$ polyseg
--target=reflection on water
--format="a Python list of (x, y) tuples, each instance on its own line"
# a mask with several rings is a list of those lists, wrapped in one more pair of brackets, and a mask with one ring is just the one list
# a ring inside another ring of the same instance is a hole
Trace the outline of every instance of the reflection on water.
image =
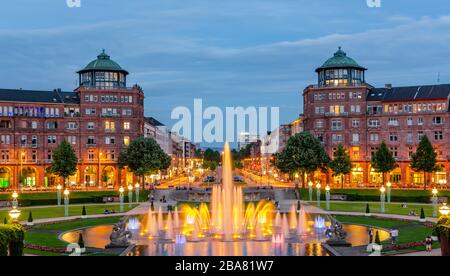
[(79, 238), (79, 234), (82, 233), (85, 245), (87, 247), (104, 249), (110, 242), (110, 234), (111, 236), (113, 226), (110, 225), (106, 226), (98, 226), (75, 231), (66, 233), (62, 235), (61, 239), (69, 243), (77, 243)]
[[(328, 256), (328, 254), (322, 247), (319, 240), (309, 243), (288, 242), (281, 244), (274, 244), (270, 241), (256, 241), (250, 240), (246, 241), (226, 242), (211, 240), (207, 240), (200, 242), (188, 242), (183, 244), (167, 243), (162, 243), (157, 240), (149, 240), (142, 243), (141, 240), (134, 250), (128, 256)], [(66, 233), (60, 238), (69, 243), (74, 243), (78, 242), (79, 234), (82, 233), (86, 247), (103, 248), (110, 242), (109, 238), (112, 231), (113, 226), (109, 226), (98, 226)], [(354, 246), (360, 246), (368, 244), (369, 240), (367, 227), (356, 225), (342, 225), (348, 234), (347, 241)], [(385, 240), (389, 238), (389, 232), (378, 230), (380, 234), (380, 239)]]
[(288, 243), (277, 245), (275, 245), (270, 242), (249, 241), (229, 242), (214, 241), (194, 242), (183, 244), (177, 244), (157, 243), (156, 241), (145, 245), (138, 245), (133, 251), (128, 254), (130, 256), (328, 256), (328, 254), (322, 247), (320, 243), (309, 243), (305, 244), (297, 243)]

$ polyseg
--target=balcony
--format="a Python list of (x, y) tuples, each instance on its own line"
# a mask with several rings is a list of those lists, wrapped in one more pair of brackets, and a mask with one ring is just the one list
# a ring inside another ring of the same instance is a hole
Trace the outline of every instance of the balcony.
[(346, 117), (350, 114), (347, 112), (334, 113), (332, 112), (326, 112), (325, 115), (327, 117)]
[(96, 147), (96, 143), (88, 143), (87, 142), (86, 147)]

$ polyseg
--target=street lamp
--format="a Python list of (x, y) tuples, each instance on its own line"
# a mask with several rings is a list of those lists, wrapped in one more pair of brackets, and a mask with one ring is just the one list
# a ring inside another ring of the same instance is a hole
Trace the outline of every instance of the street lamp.
[(61, 194), (62, 187), (59, 183), (57, 186), (57, 205), (60, 206), (61, 204), (62, 195)]
[(12, 221), (12, 223), (17, 223), (18, 221), (19, 216), (20, 218), (21, 211), (16, 208), (18, 207), (14, 206), (13, 207), (13, 208), (10, 212), (9, 210), (9, 215)]
[(388, 181), (386, 185), (387, 189), (387, 202), (390, 203), (391, 203), (391, 191), (392, 185), (390, 181)]
[(299, 188), (299, 174), (297, 174), (299, 173), (295, 174), (295, 188), (297, 192)]
[(25, 152), (21, 152), (20, 163), (20, 185), (21, 187), (20, 188), (24, 187), (23, 186), (23, 161), (25, 156)]
[(319, 181), (316, 186), (317, 192), (317, 203), (319, 208), (320, 208), (321, 202), (321, 185)]
[(439, 211), (442, 216), (448, 216), (450, 213), (450, 209), (445, 202), (444, 204), (443, 202), (443, 206), (441, 207), (440, 207)]
[(139, 183), (136, 183), (135, 186), (136, 199), (136, 203), (139, 203), (139, 197), (140, 187)]
[(312, 181), (310, 181), (308, 182), (309, 190), (309, 201), (312, 202), (313, 200), (313, 185), (314, 185)]
[(330, 191), (331, 189), (329, 185), (328, 184), (325, 188), (326, 194), (326, 210), (329, 211), (330, 211), (330, 197), (331, 199)]
[(65, 215), (66, 217), (69, 216), (69, 195), (70, 193), (68, 189), (65, 189), (64, 194), (64, 199), (65, 211)]
[(122, 187), (120, 187), (119, 190), (120, 207), (120, 212), (123, 213), (124, 211), (124, 188)]
[(129, 209), (133, 208), (132, 207), (132, 203), (133, 191), (133, 186), (130, 184), (128, 187), (128, 193)]
[(13, 201), (12, 202), (13, 207), (18, 207), (18, 194), (15, 190), (12, 194)]
[(438, 216), (438, 199), (437, 194), (438, 196), (438, 190), (435, 188), (432, 189), (432, 193), (433, 197), (432, 195), (433, 212), (433, 216), (436, 217)]
[(380, 189), (380, 193), (381, 193), (380, 197), (381, 209), (381, 213), (385, 213), (385, 205), (386, 197), (385, 195), (386, 189), (383, 185)]

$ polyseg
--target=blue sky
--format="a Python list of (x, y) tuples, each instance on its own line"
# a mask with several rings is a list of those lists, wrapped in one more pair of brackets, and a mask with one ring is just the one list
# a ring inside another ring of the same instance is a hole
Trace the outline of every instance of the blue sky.
[(64, 0), (15, 0), (2, 2), (0, 9), (0, 87), (6, 88), (74, 90), (77, 80), (76, 71), (95, 58), (103, 47), (120, 64), (130, 72), (129, 84), (139, 83), (146, 92), (146, 115), (155, 117), (171, 126), (170, 113), (175, 106), (192, 106), (194, 97), (202, 97), (206, 105), (229, 106), (280, 106), (282, 123), (294, 120), (302, 110), (301, 90), (316, 81), (315, 70), (341, 46), (350, 56), (369, 69), (366, 76), (368, 82), (376, 86), (382, 86), (386, 83), (397, 85), (436, 84), (439, 71), (441, 83), (450, 83), (450, 7), (447, 0), (414, 1), (410, 0), (382, 0), (382, 7), (377, 9), (368, 8), (365, 0), (172, 0), (82, 0), (82, 8), (69, 9)]

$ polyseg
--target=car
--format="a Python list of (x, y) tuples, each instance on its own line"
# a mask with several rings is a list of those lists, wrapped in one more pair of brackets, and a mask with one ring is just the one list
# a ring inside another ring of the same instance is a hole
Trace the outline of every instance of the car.
[(215, 176), (208, 176), (206, 177), (205, 177), (203, 181), (208, 183), (215, 182), (216, 180)]
[(241, 176), (234, 176), (233, 178), (234, 182), (244, 182), (244, 178)]

